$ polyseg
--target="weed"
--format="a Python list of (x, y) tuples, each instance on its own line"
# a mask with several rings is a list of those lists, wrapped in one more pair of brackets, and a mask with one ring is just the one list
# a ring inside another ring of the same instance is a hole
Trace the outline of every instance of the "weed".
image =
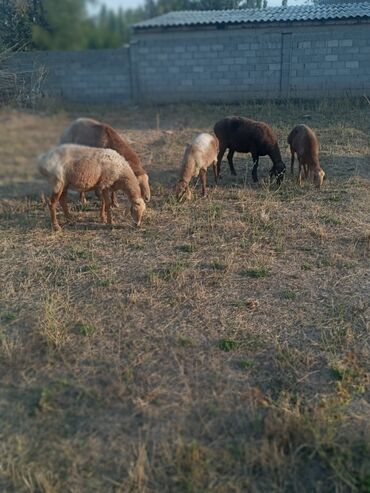
[(187, 336), (181, 336), (183, 337), (179, 337), (177, 340), (178, 345), (182, 347), (189, 347), (194, 345), (194, 342), (192, 338)]
[(96, 327), (93, 325), (88, 323), (78, 322), (75, 327), (75, 328), (78, 332), (79, 333), (84, 336), (92, 336), (96, 331)]
[(228, 352), (236, 349), (240, 347), (241, 344), (240, 341), (236, 341), (231, 339), (222, 339), (218, 341), (218, 348), (222, 350), (223, 351)]
[(226, 271), (227, 267), (225, 264), (218, 259), (214, 259), (211, 264), (212, 269), (216, 271)]
[(297, 296), (295, 292), (288, 290), (286, 290), (282, 292), (282, 298), (287, 300), (291, 300), (291, 301), (295, 300)]
[(243, 269), (243, 270), (240, 271), (240, 275), (244, 277), (248, 277), (257, 279), (266, 277), (270, 274), (267, 268), (263, 266), (259, 266), (261, 267)]
[(186, 243), (188, 244), (179, 245), (181, 246), (177, 247), (179, 251), (186, 253), (192, 253), (196, 251), (196, 245), (195, 247), (194, 243)]
[(239, 368), (243, 370), (249, 369), (254, 366), (254, 361), (249, 359), (242, 359), (244, 360), (240, 360), (238, 363)]
[(77, 272), (82, 273), (97, 273), (100, 269), (99, 265), (96, 263), (90, 263), (92, 264), (87, 264), (80, 266), (77, 268)]
[(169, 263), (164, 266), (160, 268), (149, 271), (148, 276), (149, 281), (152, 283), (159, 279), (165, 281), (169, 281), (178, 278), (180, 274), (184, 271), (186, 266), (183, 262), (179, 261), (175, 261), (170, 263)]
[(17, 319), (17, 317), (16, 313), (10, 312), (6, 312), (2, 314), (1, 313), (0, 319), (2, 322), (7, 323), (11, 322)]

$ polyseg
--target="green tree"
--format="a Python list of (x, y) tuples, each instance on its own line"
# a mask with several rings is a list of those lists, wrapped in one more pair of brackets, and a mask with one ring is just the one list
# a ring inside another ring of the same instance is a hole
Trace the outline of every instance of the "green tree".
[(89, 32), (92, 28), (92, 22), (87, 13), (87, 4), (90, 0), (44, 0), (43, 3), (45, 15), (46, 26), (42, 26), (38, 24), (33, 24), (33, 44), (39, 49), (44, 49), (73, 50), (86, 48), (88, 44)]

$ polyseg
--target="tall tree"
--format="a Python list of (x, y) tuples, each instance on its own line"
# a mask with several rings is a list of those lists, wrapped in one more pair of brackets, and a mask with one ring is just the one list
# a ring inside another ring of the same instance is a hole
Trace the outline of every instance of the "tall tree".
[(88, 42), (88, 32), (91, 27), (91, 21), (88, 16), (86, 7), (89, 0), (43, 0), (44, 9), (47, 26), (43, 26), (36, 24), (33, 27), (33, 41), (35, 46), (39, 49), (50, 49), (67, 50), (82, 49), (86, 47)]

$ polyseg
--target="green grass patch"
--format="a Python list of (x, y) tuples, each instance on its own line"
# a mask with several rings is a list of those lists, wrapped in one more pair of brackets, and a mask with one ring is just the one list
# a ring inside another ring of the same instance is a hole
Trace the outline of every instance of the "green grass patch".
[(247, 268), (240, 271), (240, 275), (244, 277), (255, 278), (255, 279), (264, 278), (268, 276), (269, 272), (267, 268), (263, 266), (259, 267), (253, 268)]
[(220, 339), (218, 342), (218, 348), (223, 351), (228, 352), (238, 349), (241, 345), (241, 342), (239, 341), (234, 340), (230, 339)]

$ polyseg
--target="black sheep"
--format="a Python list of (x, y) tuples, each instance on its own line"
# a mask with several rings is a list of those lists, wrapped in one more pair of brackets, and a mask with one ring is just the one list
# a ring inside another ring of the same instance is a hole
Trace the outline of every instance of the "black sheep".
[(234, 116), (229, 116), (217, 122), (214, 127), (214, 131), (219, 141), (219, 151), (217, 165), (217, 178), (219, 178), (221, 162), (226, 149), (230, 149), (227, 157), (232, 175), (236, 175), (232, 159), (235, 152), (251, 153), (254, 165), (252, 171), (252, 177), (254, 182), (258, 182), (257, 171), (259, 156), (263, 156), (268, 155), (273, 162), (273, 166), (270, 171), (270, 176), (275, 176), (279, 185), (283, 178), (286, 167), (282, 160), (281, 155), (276, 137), (270, 126), (263, 122), (259, 122), (246, 118)]

